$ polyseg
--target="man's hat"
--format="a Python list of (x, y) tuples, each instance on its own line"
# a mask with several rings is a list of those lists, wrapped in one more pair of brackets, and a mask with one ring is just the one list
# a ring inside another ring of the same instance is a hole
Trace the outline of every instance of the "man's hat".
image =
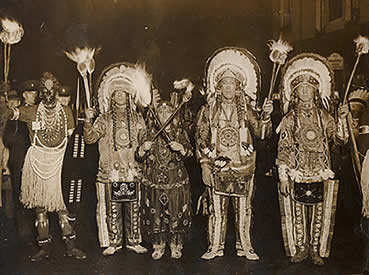
[(38, 80), (28, 80), (23, 82), (20, 89), (22, 93), (25, 91), (39, 91), (40, 83)]
[(12, 99), (20, 99), (20, 98), (16, 90), (10, 90), (7, 94), (9, 100)]
[(64, 86), (60, 86), (58, 90), (58, 95), (61, 96), (71, 96), (71, 92), (72, 88), (69, 86), (68, 86), (62, 85)]

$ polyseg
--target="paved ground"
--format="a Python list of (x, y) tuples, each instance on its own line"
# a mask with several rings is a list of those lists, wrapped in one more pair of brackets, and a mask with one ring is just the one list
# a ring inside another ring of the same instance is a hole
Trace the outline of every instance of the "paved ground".
[[(5, 218), (3, 209), (0, 209), (0, 274), (97, 274), (101, 275), (114, 274), (256, 274), (279, 274), (283, 275), (292, 274), (305, 274), (309, 275), (318, 274), (359, 274), (363, 247), (361, 238), (354, 232), (354, 224), (357, 220), (358, 214), (353, 212), (349, 199), (350, 195), (342, 195), (339, 203), (335, 233), (332, 246), (332, 254), (323, 267), (316, 267), (309, 261), (299, 264), (290, 264), (284, 254), (281, 237), (279, 213), (276, 195), (276, 181), (274, 177), (265, 177), (264, 173), (270, 162), (264, 161), (259, 158), (257, 181), (257, 187), (254, 206), (255, 214), (253, 230), (255, 247), (262, 259), (257, 262), (251, 262), (236, 256), (234, 246), (235, 237), (233, 231), (232, 219), (229, 221), (227, 243), (224, 257), (208, 261), (201, 260), (200, 256), (206, 249), (206, 218), (201, 216), (195, 216), (193, 222), (193, 232), (192, 239), (185, 244), (183, 257), (179, 260), (172, 260), (167, 254), (159, 261), (151, 260), (151, 253), (144, 255), (137, 255), (124, 249), (117, 255), (110, 257), (103, 257), (97, 242), (96, 227), (94, 216), (96, 204), (94, 185), (91, 181), (85, 187), (80, 219), (75, 228), (79, 235), (79, 244), (88, 254), (88, 260), (78, 261), (64, 257), (64, 246), (60, 238), (56, 215), (51, 215), (50, 227), (54, 238), (52, 255), (50, 259), (39, 264), (31, 263), (28, 257), (37, 251), (33, 240), (28, 244), (23, 244), (16, 241), (16, 236), (11, 222)], [(194, 205), (198, 196), (202, 191), (202, 184), (199, 178), (199, 171), (195, 162), (190, 162), (191, 179)], [(340, 192), (350, 189), (350, 182), (346, 187), (342, 186)]]

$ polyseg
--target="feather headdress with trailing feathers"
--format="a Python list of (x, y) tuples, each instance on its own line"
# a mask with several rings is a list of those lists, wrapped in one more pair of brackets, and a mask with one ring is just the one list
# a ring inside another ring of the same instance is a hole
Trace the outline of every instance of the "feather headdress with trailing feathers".
[(106, 68), (101, 74), (97, 83), (97, 91), (99, 107), (101, 113), (105, 113), (110, 109), (111, 97), (114, 91), (121, 89), (124, 89), (127, 93), (131, 95), (135, 102), (137, 104), (143, 107), (147, 107), (151, 102), (152, 97), (151, 96), (152, 78), (145, 70), (144, 66), (140, 65), (121, 62), (112, 65)]
[(314, 53), (303, 53), (298, 55), (297, 55), (288, 61), (282, 73), (282, 79), (281, 83), (282, 89), (282, 95), (283, 113), (288, 113), (289, 105), (295, 88), (296, 81), (306, 75), (314, 80), (324, 107), (328, 110), (329, 106), (330, 98), (334, 89), (334, 73), (326, 58)]
[(227, 47), (216, 50), (213, 54), (207, 61), (205, 69), (206, 87), (205, 93), (206, 93), (208, 99), (216, 94), (216, 86), (223, 76), (231, 75), (240, 82), (242, 91), (254, 101), (256, 101), (257, 95), (261, 85), (261, 74), (260, 69), (255, 57), (248, 51), (246, 49), (233, 47)]

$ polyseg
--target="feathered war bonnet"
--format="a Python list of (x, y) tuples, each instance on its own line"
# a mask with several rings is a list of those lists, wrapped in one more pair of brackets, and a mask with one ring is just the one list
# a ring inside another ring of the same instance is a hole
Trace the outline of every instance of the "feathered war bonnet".
[(356, 102), (360, 103), (361, 104), (366, 107), (369, 105), (369, 93), (367, 90), (361, 89), (357, 89), (350, 93), (349, 97), (348, 98), (349, 103)]
[[(129, 94), (130, 98), (134, 100), (135, 104), (132, 105), (138, 105), (142, 107), (147, 107), (151, 102), (151, 90), (152, 82), (151, 76), (147, 73), (142, 65), (133, 64), (124, 62), (113, 64), (106, 68), (104, 70), (101, 74), (97, 83), (97, 93), (100, 112), (104, 113), (109, 111), (111, 104), (111, 98), (114, 92), (122, 89)], [(135, 109), (136, 106), (131, 107)]]
[(208, 101), (217, 97), (216, 90), (217, 84), (225, 77), (232, 77), (236, 79), (240, 82), (240, 90), (251, 99), (252, 105), (256, 106), (257, 95), (261, 85), (261, 71), (255, 57), (248, 51), (246, 49), (233, 47), (226, 47), (217, 50), (207, 60), (205, 68), (205, 91)]
[(311, 53), (302, 53), (290, 59), (284, 68), (281, 79), (282, 101), (283, 112), (287, 113), (289, 109), (289, 104), (293, 97), (293, 94), (296, 88), (302, 83), (307, 83), (317, 89), (324, 108), (328, 109), (331, 95), (332, 95), (334, 88), (334, 73), (327, 59), (317, 54)]
[(360, 118), (357, 116), (361, 115), (365, 108), (368, 108), (369, 104), (369, 93), (367, 90), (361, 89), (357, 89), (350, 93), (348, 100), (353, 117), (354, 118)]

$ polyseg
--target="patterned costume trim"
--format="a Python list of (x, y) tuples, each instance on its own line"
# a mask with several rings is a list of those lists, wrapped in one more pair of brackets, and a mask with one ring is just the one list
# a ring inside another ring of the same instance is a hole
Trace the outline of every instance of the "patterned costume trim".
[[(339, 182), (336, 180), (328, 180), (324, 182), (324, 198), (322, 207), (323, 211), (319, 241), (320, 246), (319, 253), (321, 257), (329, 257), (335, 222), (336, 207)], [(295, 212), (296, 202), (291, 197), (291, 195), (285, 196), (279, 193), (279, 200), (281, 216), (282, 230), (284, 245), (287, 256), (293, 256), (297, 253), (296, 248), (298, 247), (296, 230), (294, 225), (296, 218)], [(304, 223), (306, 223), (306, 218), (303, 216)]]
[[(329, 143), (332, 139), (335, 144), (340, 144), (346, 142), (347, 138), (342, 139), (340, 132), (344, 131), (341, 124), (336, 125), (332, 117), (324, 110), (313, 109), (305, 113), (297, 113), (293, 110), (283, 117), (281, 124), (281, 133), (278, 145), (278, 158), (275, 163), (284, 171), (279, 175), (284, 176), (288, 175), (291, 179), (297, 182), (318, 182), (334, 178), (334, 173), (331, 169)], [(315, 115), (317, 119), (310, 121)], [(314, 169), (311, 168), (314, 163)], [(299, 122), (304, 120), (307, 122)]]

